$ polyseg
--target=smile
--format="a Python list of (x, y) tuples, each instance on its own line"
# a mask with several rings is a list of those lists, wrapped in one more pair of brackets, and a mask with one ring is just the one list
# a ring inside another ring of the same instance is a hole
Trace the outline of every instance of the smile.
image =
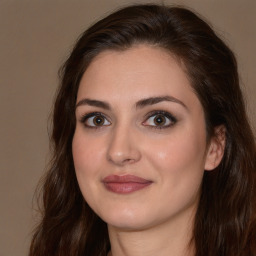
[(103, 183), (106, 189), (112, 192), (120, 194), (126, 194), (134, 192), (142, 189), (147, 187), (152, 184), (152, 181), (144, 179), (143, 178), (132, 175), (127, 175), (121, 176), (115, 175), (111, 175), (109, 176), (108, 176), (103, 179)]

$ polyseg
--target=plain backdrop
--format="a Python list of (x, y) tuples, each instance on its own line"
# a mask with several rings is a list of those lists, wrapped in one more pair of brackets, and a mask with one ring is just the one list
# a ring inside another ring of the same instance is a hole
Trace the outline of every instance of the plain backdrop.
[[(44, 172), (46, 164), (49, 158), (48, 147), (47, 121), (51, 110), (55, 90), (58, 84), (57, 70), (68, 55), (77, 37), (89, 25), (115, 9), (130, 3), (160, 2), (157, 1), (85, 0), (0, 0), (0, 134), (1, 138), (0, 149), (0, 256), (12, 256), (27, 255), (33, 226), (35, 225), (35, 214), (32, 203), (33, 195), (38, 181)], [(169, 1), (160, 1), (166, 4), (180, 4), (191, 8), (200, 14), (213, 25), (218, 34), (222, 37), (236, 54), (238, 61), (242, 85), (247, 99), (248, 113), (255, 130), (256, 122), (256, 104), (255, 100), (256, 92), (256, 49), (256, 0), (171, 0)]]

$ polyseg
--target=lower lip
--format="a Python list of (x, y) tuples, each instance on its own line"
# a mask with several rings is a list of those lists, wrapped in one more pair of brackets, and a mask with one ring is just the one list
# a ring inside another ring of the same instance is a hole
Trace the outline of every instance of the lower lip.
[(122, 194), (128, 194), (145, 188), (152, 184), (152, 182), (145, 183), (127, 182), (122, 183), (118, 182), (119, 183), (111, 182), (106, 182), (104, 184), (107, 189), (108, 190), (115, 193)]

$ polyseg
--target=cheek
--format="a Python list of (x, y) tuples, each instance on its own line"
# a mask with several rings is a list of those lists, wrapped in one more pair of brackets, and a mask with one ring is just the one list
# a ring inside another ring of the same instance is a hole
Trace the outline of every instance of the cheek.
[(104, 153), (104, 148), (100, 142), (95, 139), (90, 138), (90, 136), (84, 136), (83, 132), (79, 130), (76, 130), (73, 140), (72, 145), (72, 149), (74, 165), (77, 178), (80, 188), (84, 196), (90, 193), (91, 187), (95, 183), (91, 182), (96, 179), (100, 179), (100, 162), (101, 164), (103, 159)]
[(183, 187), (184, 190), (189, 189), (196, 189), (201, 185), (202, 176), (204, 172), (205, 152), (206, 144), (205, 137), (205, 133), (202, 131), (193, 130), (190, 126), (190, 129), (183, 132), (178, 133), (154, 144), (154, 148), (148, 149), (147, 153), (150, 164), (156, 171), (157, 169), (159, 173), (161, 178), (161, 183), (165, 185), (166, 190), (173, 188)]
[(95, 205), (99, 197), (97, 188), (96, 184), (101, 178), (101, 174), (102, 170), (101, 165), (104, 155), (104, 148), (101, 142), (94, 138), (94, 139), (89, 136), (85, 136), (82, 130), (76, 130), (73, 139), (72, 144), (72, 148), (73, 158), (75, 170), (76, 175), (79, 186), (85, 200), (91, 207), (93, 209), (97, 211), (97, 205)]
[(171, 138), (163, 141), (154, 146), (154, 151), (149, 152), (154, 160), (155, 162), (162, 166), (167, 170), (169, 165), (169, 167), (184, 167), (187, 165), (197, 165), (204, 162), (205, 148), (206, 146), (204, 140), (199, 138), (203, 136), (196, 136), (194, 133), (193, 135), (184, 137), (180, 136), (181, 137)]
[(90, 136), (84, 136), (83, 132), (79, 130), (76, 130), (76, 131), (73, 138), (72, 145), (72, 151), (75, 168), (77, 172), (87, 172), (94, 173), (93, 169), (96, 169), (96, 165), (100, 162), (100, 159), (102, 159), (103, 151), (104, 150), (100, 142), (94, 139), (90, 138)]

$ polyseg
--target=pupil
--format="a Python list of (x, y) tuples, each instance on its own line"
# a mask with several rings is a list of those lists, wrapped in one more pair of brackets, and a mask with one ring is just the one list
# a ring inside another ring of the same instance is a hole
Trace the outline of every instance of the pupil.
[(155, 124), (158, 125), (163, 125), (165, 122), (165, 118), (161, 115), (157, 115), (154, 120)]
[(95, 117), (94, 120), (93, 120), (95, 125), (102, 125), (103, 121), (103, 118), (99, 116), (97, 117)]

